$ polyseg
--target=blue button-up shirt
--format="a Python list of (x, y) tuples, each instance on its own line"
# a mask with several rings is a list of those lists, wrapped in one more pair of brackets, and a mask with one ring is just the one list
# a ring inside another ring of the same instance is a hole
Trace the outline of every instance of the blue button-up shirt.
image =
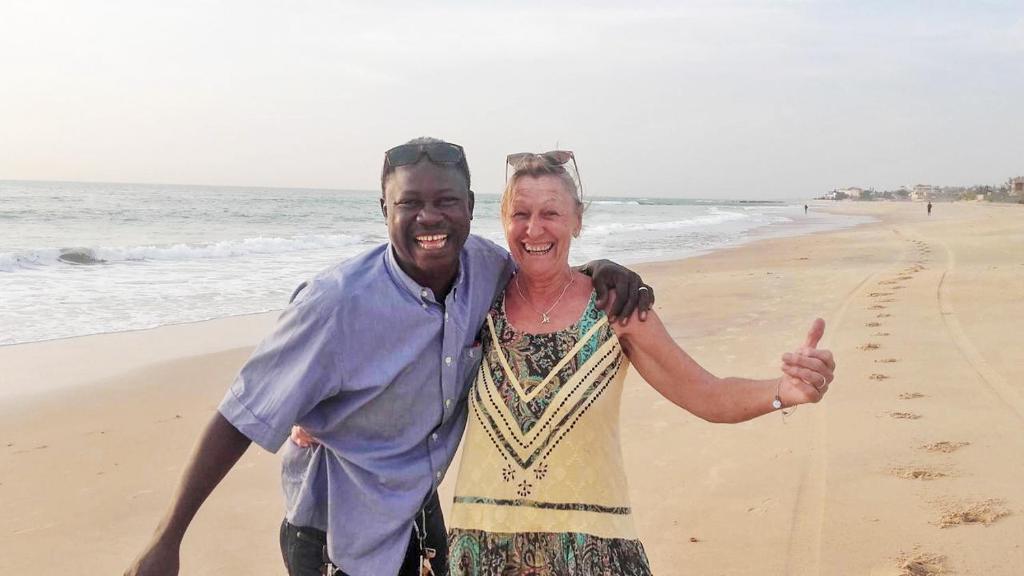
[(331, 559), (351, 576), (376, 576), (397, 574), (409, 543), (413, 518), (449, 467), (465, 427), (468, 390), (481, 359), (478, 333), (491, 304), (509, 279), (513, 265), (506, 251), (488, 241), (471, 235), (461, 252), (459, 275), (443, 303), (437, 302), (432, 291), (416, 283), (400, 269), (389, 245), (382, 245), (320, 273), (283, 314), (274, 332), (259, 345), (222, 401), (219, 410), (238, 430), (269, 451), (277, 451), (288, 438), (292, 424), (300, 424), (322, 442), (317, 449), (300, 449), (289, 443), (284, 455), (283, 474), (288, 519), (292, 524), (326, 529)]

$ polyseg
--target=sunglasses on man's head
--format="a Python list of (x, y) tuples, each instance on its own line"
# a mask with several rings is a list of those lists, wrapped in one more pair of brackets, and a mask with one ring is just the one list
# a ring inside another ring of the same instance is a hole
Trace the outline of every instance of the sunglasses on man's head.
[(430, 143), (408, 144), (400, 145), (385, 151), (386, 162), (393, 167), (397, 167), (415, 164), (425, 155), (435, 164), (457, 164), (465, 159), (464, 150), (460, 145), (444, 142), (434, 142)]
[(527, 161), (537, 158), (546, 162), (550, 165), (557, 166), (566, 165), (571, 159), (576, 175), (576, 180), (579, 187), (579, 194), (582, 199), (583, 189), (578, 167), (576, 163), (575, 156), (572, 151), (564, 150), (553, 150), (542, 153), (535, 153), (525, 152), (509, 154), (506, 158), (506, 170), (505, 179), (508, 180), (508, 168), (511, 166), (513, 170), (517, 170)]

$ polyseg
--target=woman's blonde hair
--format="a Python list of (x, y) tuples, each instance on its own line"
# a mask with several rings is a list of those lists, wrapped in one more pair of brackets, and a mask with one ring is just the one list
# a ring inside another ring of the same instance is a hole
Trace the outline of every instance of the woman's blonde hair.
[(500, 208), (500, 213), (503, 220), (509, 215), (515, 196), (516, 185), (522, 177), (532, 177), (537, 178), (545, 176), (554, 176), (561, 182), (565, 191), (571, 195), (578, 215), (582, 217), (585, 207), (580, 197), (579, 188), (574, 178), (566, 169), (565, 165), (553, 164), (541, 156), (532, 156), (516, 164), (514, 172), (507, 183), (502, 196)]

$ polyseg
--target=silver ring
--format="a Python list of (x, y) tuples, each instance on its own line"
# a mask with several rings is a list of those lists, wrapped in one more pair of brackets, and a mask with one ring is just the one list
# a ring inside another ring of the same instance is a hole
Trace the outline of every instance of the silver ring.
[(643, 285), (638, 288), (638, 292), (643, 291), (648, 291), (650, 290), (649, 287)]
[(820, 391), (826, 386), (827, 382), (827, 378), (823, 375), (821, 384), (819, 385), (815, 385), (815, 388), (819, 391)]

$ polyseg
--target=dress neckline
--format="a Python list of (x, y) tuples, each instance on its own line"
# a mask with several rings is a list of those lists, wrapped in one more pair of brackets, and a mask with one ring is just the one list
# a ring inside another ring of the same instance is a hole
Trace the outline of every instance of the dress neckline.
[(571, 324), (563, 328), (547, 332), (530, 332), (521, 330), (514, 325), (509, 318), (505, 306), (505, 292), (500, 300), (499, 309), (501, 319), (511, 332), (521, 336), (543, 336), (570, 331), (577, 332), (581, 323), (589, 314), (592, 308), (596, 307), (596, 290), (591, 290), (587, 304), (577, 319)]

